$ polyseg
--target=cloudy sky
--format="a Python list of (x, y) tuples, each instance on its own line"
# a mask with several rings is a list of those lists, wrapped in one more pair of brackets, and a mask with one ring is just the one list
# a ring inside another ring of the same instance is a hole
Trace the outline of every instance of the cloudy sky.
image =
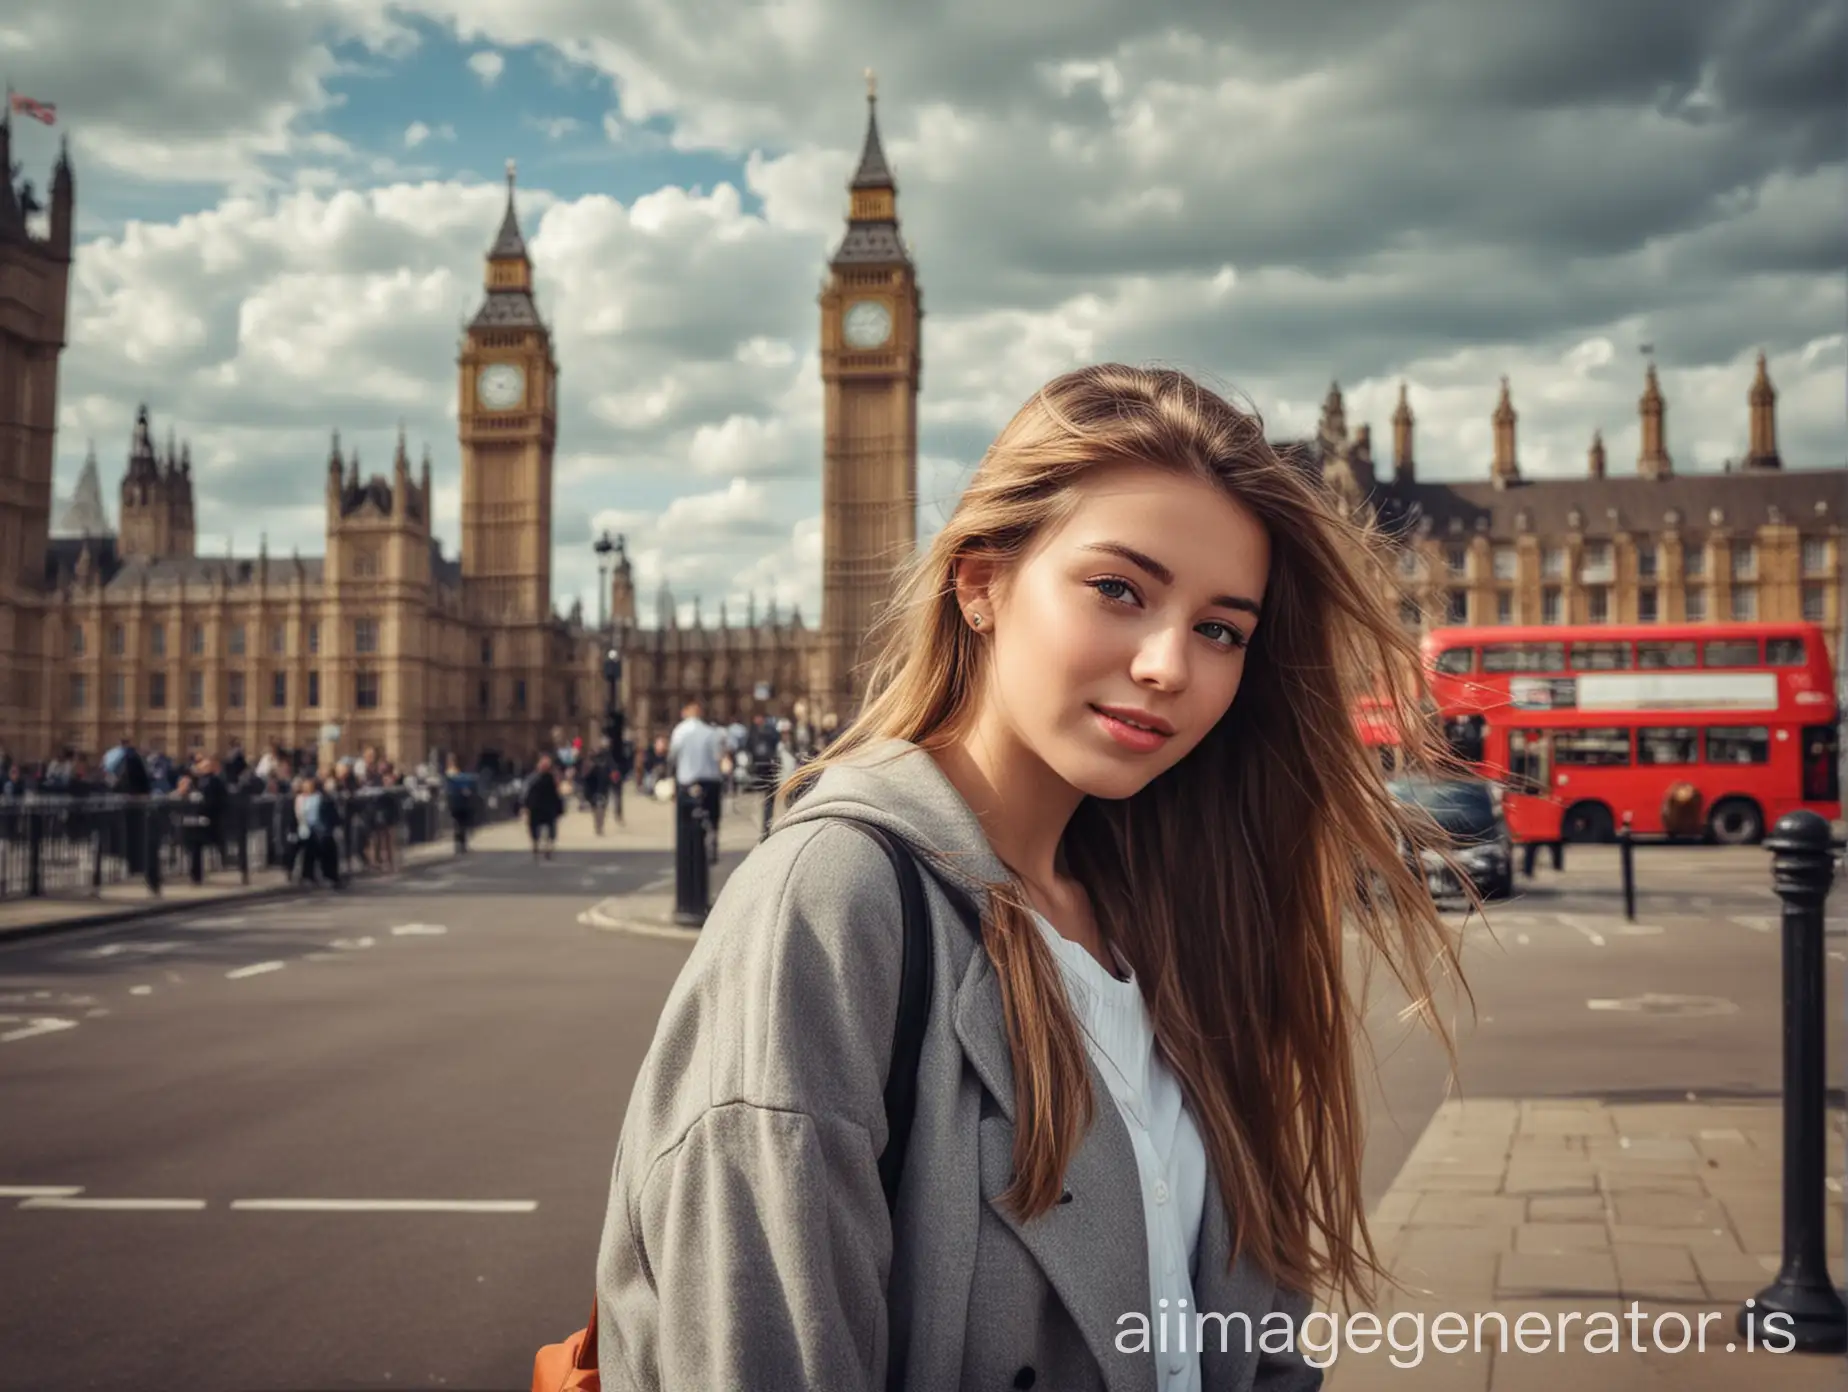
[(560, 609), (579, 596), (594, 615), (596, 528), (625, 530), (647, 595), (664, 576), (685, 608), (777, 598), (819, 616), (820, 395), (816, 296), (864, 129), (864, 68), (879, 72), (880, 118), (926, 300), (919, 525), (932, 532), (991, 436), (1038, 382), (1082, 361), (1161, 361), (1194, 370), (1258, 406), (1275, 438), (1308, 433), (1332, 378), (1384, 455), (1399, 383), (1409, 383), (1424, 477), (1483, 477), (1499, 377), (1510, 377), (1526, 474), (1581, 473), (1592, 430), (1602, 427), (1614, 473), (1634, 469), (1643, 343), (1656, 346), (1676, 467), (1715, 471), (1746, 449), (1746, 390), (1760, 349), (1779, 389), (1780, 449), (1792, 468), (1848, 464), (1844, 400), (1847, 0), (1155, 0), (940, 0), (921, 6), (886, 0), (297, 0), (65, 0), (0, 16), (0, 69), (21, 93), (57, 105), (55, 128), (15, 118), (16, 155), (41, 192), (62, 135), (76, 164), (80, 239), (62, 378), (57, 489), (67, 493), (94, 440), (111, 515), (137, 401), (193, 445), (203, 551), (321, 549), (323, 467), (333, 429), (383, 473), (402, 421), (415, 455), (431, 445), (447, 550), (457, 538), (456, 351), (504, 200), (504, 161), (518, 160), (521, 211), (562, 370), (555, 571)]

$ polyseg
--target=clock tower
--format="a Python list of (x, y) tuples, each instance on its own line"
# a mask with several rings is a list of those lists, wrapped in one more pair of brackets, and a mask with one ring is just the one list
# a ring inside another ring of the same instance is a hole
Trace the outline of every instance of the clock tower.
[(860, 163), (851, 180), (847, 228), (820, 295), (825, 436), (823, 471), (823, 594), (819, 664), (811, 688), (821, 715), (834, 710), (844, 723), (859, 706), (865, 691), (866, 637), (882, 606), (892, 597), (895, 572), (916, 548), (917, 402), (921, 365), (921, 299), (911, 258), (898, 230), (895, 181), (885, 158), (876, 121), (876, 92), (868, 71), (868, 124)]
[(459, 357), (459, 429), (462, 477), (460, 562), (466, 603), (474, 620), (495, 626), (542, 625), (551, 615), (553, 457), (556, 432), (556, 367), (549, 333), (533, 298), (533, 269), (517, 219), (514, 198), (514, 164), (507, 162), (507, 204), (501, 227), (486, 259), (485, 301), (467, 327)]

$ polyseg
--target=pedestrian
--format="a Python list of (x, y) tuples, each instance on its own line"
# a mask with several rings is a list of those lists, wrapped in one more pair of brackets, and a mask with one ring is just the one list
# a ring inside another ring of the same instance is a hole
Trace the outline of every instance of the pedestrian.
[(666, 757), (679, 797), (692, 801), (705, 812), (708, 859), (715, 864), (718, 856), (718, 836), (724, 773), (722, 762), (727, 751), (724, 732), (705, 722), (703, 701), (694, 697), (683, 704), (682, 719), (669, 738)]
[(762, 822), (760, 838), (769, 834), (773, 817), (777, 788), (780, 782), (781, 750), (778, 726), (768, 716), (760, 712), (755, 717), (745, 741), (752, 786), (762, 797)]
[(554, 761), (550, 755), (541, 755), (523, 793), (522, 803), (526, 811), (535, 862), (540, 859), (551, 860), (556, 843), (557, 823), (565, 807), (554, 771)]
[[(1394, 802), (1349, 710), (1377, 671), (1408, 752), (1439, 757), (1419, 719), (1419, 650), (1400, 624), (1380, 541), (1267, 438), (1261, 422), (1176, 371), (1104, 365), (1060, 376), (1029, 400), (988, 451), (946, 524), (900, 579), (859, 710), (799, 774), (808, 792), (726, 882), (669, 997), (628, 1098), (597, 1263), (600, 1376), (637, 1392), (696, 1387), (1158, 1388), (1308, 1392), (1324, 1379), (1300, 1345), (1315, 1292), (1361, 1293), (1377, 1274), (1361, 1182), (1363, 1087), (1352, 1066), (1365, 1017), (1348, 989), (1344, 929), (1387, 958), (1416, 1001), (1455, 963), (1455, 942), (1396, 841), (1419, 830)], [(889, 1128), (882, 1102), (898, 1009), (901, 901), (891, 862), (842, 816), (872, 821), (906, 842), (924, 874), (933, 979), (902, 1179), (890, 1215), (877, 1167)]]
[(462, 770), (457, 759), (452, 754), (447, 761), (444, 783), (445, 794), (452, 826), (455, 854), (466, 854), (468, 847), (468, 831), (473, 819), (474, 797), (478, 781), (477, 776)]
[(600, 838), (604, 833), (604, 825), (611, 787), (610, 770), (604, 753), (600, 751), (585, 764), (579, 784), (582, 795), (592, 813), (594, 832)]

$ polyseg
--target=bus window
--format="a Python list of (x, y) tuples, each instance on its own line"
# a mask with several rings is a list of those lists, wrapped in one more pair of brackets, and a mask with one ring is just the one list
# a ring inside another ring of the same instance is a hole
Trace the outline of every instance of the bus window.
[(1562, 766), (1628, 766), (1631, 761), (1629, 730), (1622, 728), (1590, 728), (1586, 729), (1563, 729), (1554, 732), (1553, 754), (1555, 762)]
[(1637, 665), (1639, 669), (1650, 670), (1677, 668), (1693, 668), (1696, 664), (1696, 644), (1692, 641), (1650, 641), (1637, 643)]
[(1545, 732), (1540, 730), (1517, 730), (1509, 732), (1509, 749), (1510, 789), (1515, 792), (1534, 796), (1546, 796), (1550, 785), (1550, 769)]
[(1461, 675), (1470, 673), (1473, 668), (1474, 649), (1470, 647), (1455, 647), (1445, 649), (1438, 654), (1434, 665), (1437, 672), (1449, 675)]
[(1581, 642), (1572, 644), (1572, 668), (1576, 671), (1600, 671), (1627, 670), (1630, 666), (1630, 644), (1622, 642)]
[(1566, 668), (1564, 643), (1509, 643), (1485, 645), (1482, 651), (1484, 672), (1565, 672)]
[(1692, 727), (1664, 727), (1660, 728), (1641, 728), (1636, 731), (1638, 762), (1645, 765), (1691, 765), (1698, 762), (1698, 742), (1696, 729)]
[(1840, 745), (1838, 728), (1834, 725), (1806, 726), (1802, 732), (1803, 768), (1803, 797), (1805, 801), (1834, 802), (1840, 800)]
[(1450, 750), (1456, 758), (1471, 764), (1480, 763), (1484, 757), (1484, 718), (1478, 714), (1451, 718), (1445, 722), (1445, 734)]
[(1757, 641), (1753, 639), (1708, 640), (1704, 646), (1704, 665), (1709, 668), (1729, 668), (1752, 667), (1759, 665), (1759, 650)]
[(1769, 762), (1769, 731), (1766, 726), (1709, 728), (1706, 732), (1707, 762), (1714, 764), (1764, 764)]
[(1766, 664), (1772, 666), (1791, 666), (1800, 667), (1806, 664), (1805, 642), (1800, 638), (1791, 637), (1789, 638), (1771, 638), (1766, 640)]

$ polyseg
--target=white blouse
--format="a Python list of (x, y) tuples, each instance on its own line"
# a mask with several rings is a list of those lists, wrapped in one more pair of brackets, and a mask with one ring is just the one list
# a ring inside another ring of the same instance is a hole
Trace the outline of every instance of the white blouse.
[(1201, 1381), (1195, 1341), (1191, 1263), (1201, 1225), (1207, 1173), (1205, 1150), (1177, 1079), (1154, 1046), (1153, 1027), (1140, 988), (1122, 955), (1111, 948), (1128, 980), (1114, 978), (1083, 946), (1064, 937), (1044, 916), (1033, 914), (1061, 967), (1069, 997), (1098, 1070), (1108, 1084), (1133, 1144), (1138, 1166), (1149, 1251), (1150, 1292), (1149, 1337), (1156, 1362), (1158, 1392), (1199, 1392)]

